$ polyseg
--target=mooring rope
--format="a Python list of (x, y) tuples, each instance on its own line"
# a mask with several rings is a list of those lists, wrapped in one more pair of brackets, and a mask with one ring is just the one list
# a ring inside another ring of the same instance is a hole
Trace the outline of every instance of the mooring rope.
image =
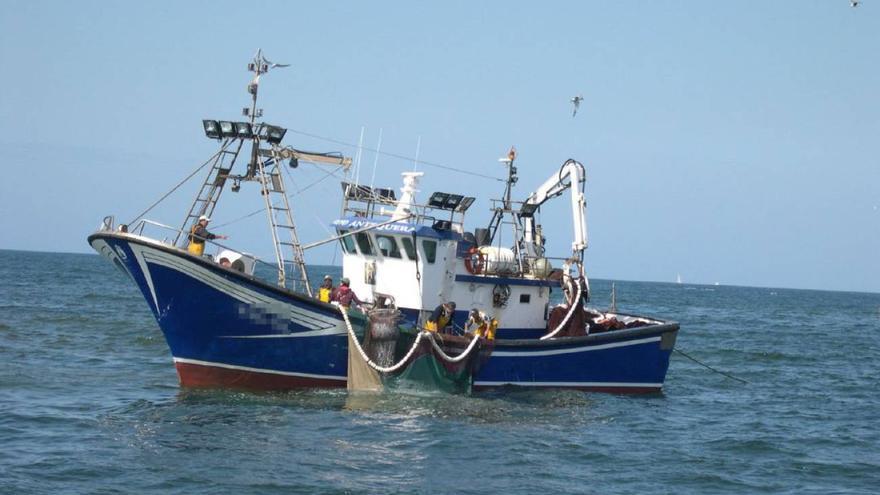
[(577, 288), (577, 296), (572, 300), (570, 309), (568, 313), (564, 319), (556, 329), (552, 332), (546, 335), (541, 337), (540, 340), (544, 340), (552, 338), (566, 325), (573, 314), (576, 308), (580, 305), (581, 287), (580, 279), (578, 279)]
[(714, 372), (722, 375), (731, 379), (741, 382), (745, 384), (749, 384), (749, 382), (743, 379), (734, 376), (725, 372), (716, 369), (698, 360), (687, 354), (683, 351), (674, 348), (673, 350), (678, 353), (698, 364)]

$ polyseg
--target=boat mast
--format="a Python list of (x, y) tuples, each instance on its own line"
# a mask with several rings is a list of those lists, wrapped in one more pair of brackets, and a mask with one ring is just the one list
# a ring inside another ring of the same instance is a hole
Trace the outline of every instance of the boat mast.
[[(246, 88), (251, 96), (250, 106), (241, 110), (248, 122), (203, 120), (206, 137), (222, 141), (220, 150), (212, 159), (214, 163), (193, 203), (175, 241), (175, 245), (188, 238), (185, 234), (190, 223), (202, 215), (211, 215), (226, 183), (232, 181), (231, 192), (239, 192), (242, 182), (256, 182), (260, 184), (260, 190), (267, 213), (277, 265), (279, 286), (312, 295), (304, 258), (303, 249), (298, 237), (283, 178), (283, 168), (289, 163), (292, 168), (296, 168), (300, 160), (318, 164), (334, 165), (343, 168), (347, 173), (352, 160), (337, 153), (312, 153), (300, 151), (280, 144), (287, 130), (281, 127), (257, 120), (263, 116), (263, 110), (257, 107), (260, 78), (271, 69), (289, 66), (270, 62), (259, 49), (252, 62), (248, 64), (248, 70), (256, 74)], [(246, 140), (251, 142), (251, 151), (245, 174), (232, 174), (232, 169)], [(292, 256), (285, 258), (285, 252), (292, 252)], [(299, 272), (298, 276), (287, 276)], [(291, 283), (288, 287), (288, 277)]]
[[(256, 119), (262, 116), (262, 109), (257, 107), (260, 77), (272, 68), (288, 66), (274, 63), (264, 57), (259, 49), (253, 60), (248, 66), (249, 71), (254, 72), (255, 76), (247, 88), (251, 96), (251, 108), (243, 108), (244, 115), (250, 118), (251, 125), (254, 130), (251, 156), (245, 180), (255, 180), (259, 183), (266, 210), (275, 253), (278, 273), (278, 286), (287, 287), (288, 265), (295, 271), (299, 271), (299, 277), (291, 280), (291, 290), (298, 290), (312, 295), (302, 247), (299, 241), (282, 174), (285, 158), (290, 159), (293, 167), (297, 162), (297, 156), (283, 153), (280, 143), (286, 130), (263, 123), (257, 124)], [(292, 259), (288, 260), (285, 257), (286, 246), (292, 251)], [(284, 236), (283, 231), (288, 231), (289, 241), (281, 240)], [(269, 144), (269, 149), (260, 148), (263, 141)]]
[(489, 236), (489, 244), (493, 243), (495, 239), (497, 231), (503, 220), (505, 213), (513, 214), (511, 202), (512, 186), (518, 181), (517, 172), (517, 168), (513, 165), (516, 158), (516, 151), (515, 147), (511, 147), (506, 158), (504, 158), (498, 160), (506, 165), (508, 173), (503, 200), (500, 208), (494, 208), (493, 216), (488, 226)]

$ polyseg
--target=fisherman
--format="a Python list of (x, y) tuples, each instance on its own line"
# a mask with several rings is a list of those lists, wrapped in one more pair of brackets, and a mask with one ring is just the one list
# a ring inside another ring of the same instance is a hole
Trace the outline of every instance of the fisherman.
[(214, 234), (208, 231), (207, 228), (210, 218), (205, 215), (201, 215), (196, 223), (191, 227), (191, 231), (189, 235), (190, 242), (188, 248), (188, 252), (194, 255), (199, 256), (203, 255), (205, 247), (205, 240), (222, 239), (228, 239), (228, 236)]
[[(470, 333), (478, 337), (484, 337), (489, 340), (494, 340), (499, 323), (496, 318), (490, 318), (484, 313), (475, 308), (471, 310), (468, 320), (465, 325), (465, 330)], [(470, 329), (474, 326), (473, 330)]]
[(220, 258), (218, 264), (223, 267), (226, 268), (231, 268), (231, 263), (229, 259), (225, 257), (221, 257), (223, 258)]
[(342, 306), (347, 309), (349, 308), (352, 302), (361, 305), (365, 303), (359, 299), (355, 293), (350, 287), (350, 281), (347, 277), (343, 277), (340, 281), (339, 287), (332, 291), (331, 300), (337, 302)]
[(322, 284), (319, 288), (318, 293), (318, 299), (323, 302), (329, 303), (331, 299), (331, 296), (334, 290), (332, 279), (330, 275), (325, 275)]
[(425, 330), (432, 332), (443, 332), (448, 325), (452, 323), (453, 318), (456, 306), (455, 302), (450, 301), (437, 306), (431, 314), (425, 324)]

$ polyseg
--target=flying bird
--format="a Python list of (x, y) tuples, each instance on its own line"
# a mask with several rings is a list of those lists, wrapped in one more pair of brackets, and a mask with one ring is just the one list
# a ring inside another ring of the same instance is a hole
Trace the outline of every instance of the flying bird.
[(850, 1), (851, 7), (855, 8), (859, 6), (859, 0), (852, 0)]
[(268, 69), (289, 67), (291, 64), (281, 64), (272, 62), (266, 58), (263, 54), (261, 49), (259, 49), (256, 54), (253, 61), (254, 67), (259, 69), (265, 65)]
[(582, 95), (579, 95), (572, 97), (570, 101), (573, 103), (573, 110), (572, 117), (574, 118), (579, 108), (580, 103), (582, 102), (584, 98), (583, 99)]
[(289, 64), (284, 64), (274, 63), (263, 57), (263, 61), (270, 66), (268, 67), (271, 68), (281, 68), (288, 67), (291, 65)]

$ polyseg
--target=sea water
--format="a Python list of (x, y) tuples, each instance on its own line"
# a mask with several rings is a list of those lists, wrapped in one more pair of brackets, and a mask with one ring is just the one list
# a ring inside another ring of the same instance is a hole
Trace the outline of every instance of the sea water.
[[(168, 349), (141, 295), (128, 278), (99, 256), (0, 251), (0, 493), (244, 493), (638, 493), (878, 493), (880, 486), (880, 406), (877, 359), (880, 354), (880, 294), (616, 281), (618, 309), (680, 321), (677, 347), (698, 360), (748, 383), (719, 375), (677, 353), (673, 355), (663, 394), (640, 396), (558, 391), (501, 390), (470, 396), (395, 394), (349, 394), (343, 390), (253, 393), (180, 389)], [(610, 300), (610, 281), (592, 280), (593, 304), (604, 309)]]

